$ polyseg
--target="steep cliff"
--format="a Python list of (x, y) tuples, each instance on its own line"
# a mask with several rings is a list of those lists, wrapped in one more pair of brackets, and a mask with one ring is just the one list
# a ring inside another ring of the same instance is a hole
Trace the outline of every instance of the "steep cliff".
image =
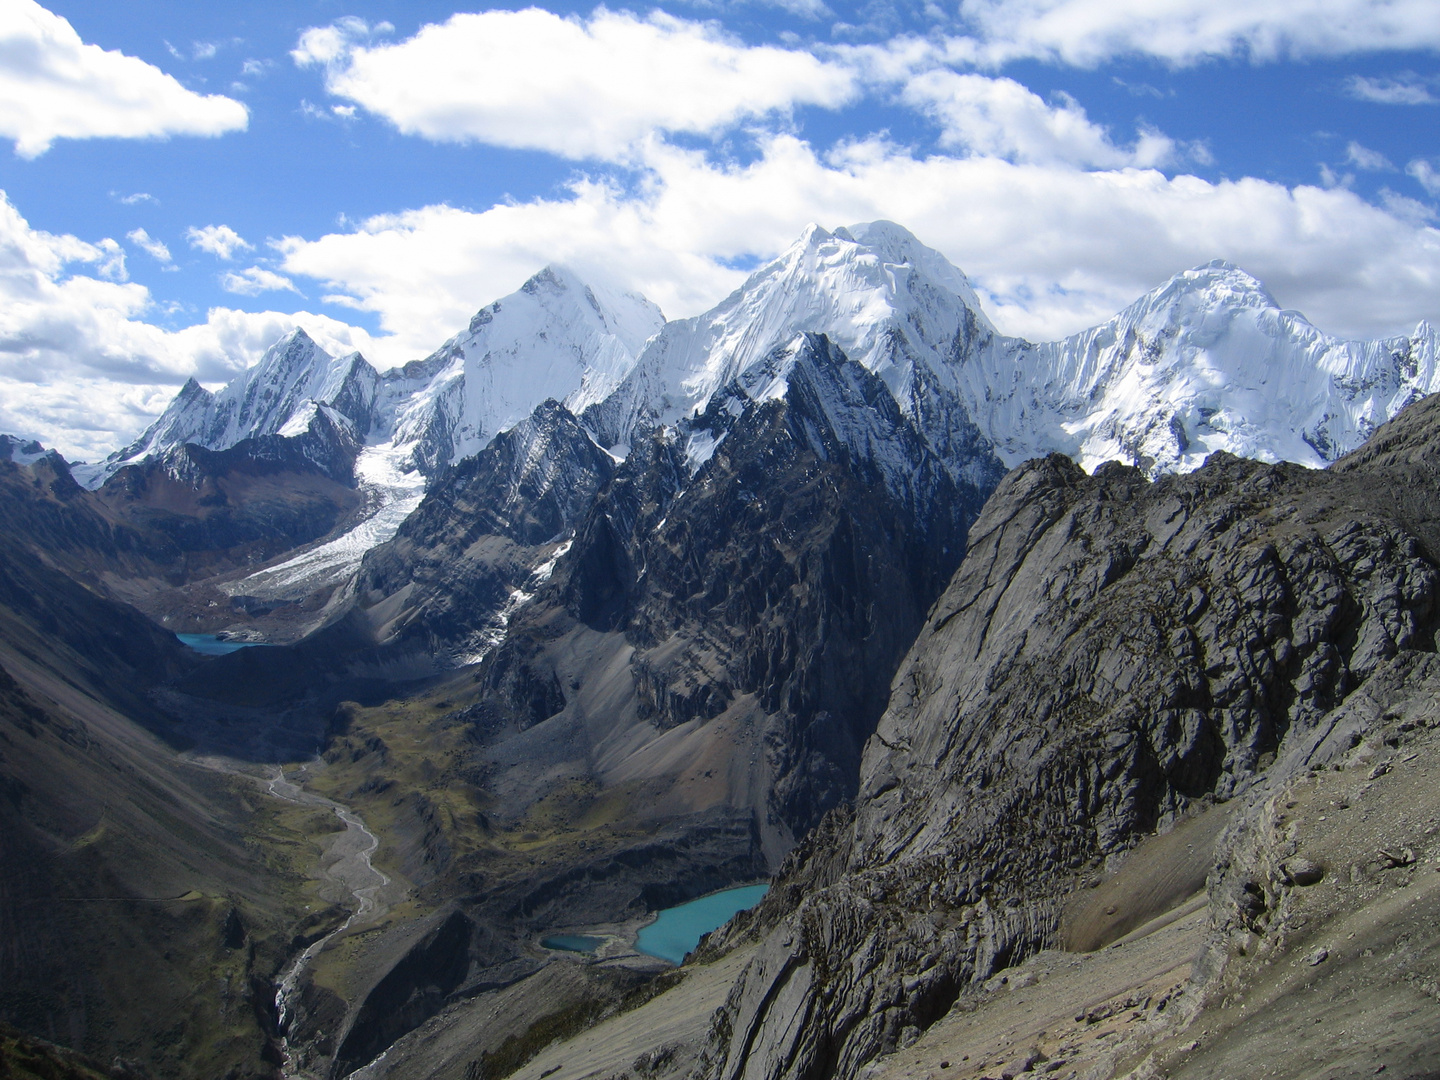
[[(760, 951), (734, 989), (713, 1030), (708, 1075), (724, 1078), (854, 1076), (866, 1062), (915, 1036), (945, 1012), (964, 988), (1060, 937), (1062, 913), (1070, 888), (1148, 833), (1244, 792), (1292, 748), (1327, 732), (1326, 717), (1385, 663), (1406, 651), (1434, 652), (1440, 540), (1440, 400), (1411, 405), (1360, 451), (1323, 472), (1215, 455), (1197, 472), (1148, 482), (1137, 469), (1106, 465), (1090, 476), (1060, 456), (1029, 462), (1005, 478), (971, 532), (968, 558), (933, 609), (895, 680), (890, 705), (866, 749), (856, 809), (830, 818), (793, 857), (748, 932), (765, 936)], [(1210, 868), (1208, 848), (1190, 870), (1197, 888)], [(1113, 918), (1099, 943), (1127, 929)], [(1141, 921), (1155, 911), (1115, 912)]]
[[(483, 676), (500, 708), (533, 724), (555, 713), (584, 714), (603, 683), (608, 717), (591, 719), (600, 767), (613, 778), (665, 777), (676, 799), (754, 807), (773, 851), (780, 851), (853, 790), (862, 746), (882, 708), (890, 674), (963, 551), (963, 536), (1000, 469), (992, 457), (979, 451), (966, 467), (981, 480), (961, 485), (876, 377), (820, 336), (806, 335), (778, 349), (714, 395), (704, 413), (677, 430), (663, 428), (635, 447), (594, 502), (545, 590), (520, 614)], [(624, 664), (563, 671), (577, 637), (606, 634), (624, 651)], [(747, 761), (708, 760), (705, 745), (728, 745), (753, 726), (755, 742)], [(528, 706), (535, 685), (568, 687), (537, 714)], [(704, 775), (698, 761), (723, 768), (726, 778)], [(683, 738), (692, 744), (678, 755), (667, 748)]]
[(612, 478), (614, 461), (596, 446), (562, 405), (548, 400), (520, 424), (496, 437), (486, 448), (445, 472), (392, 540), (367, 553), (356, 582), (357, 598), (379, 642), (409, 642), (452, 663), (476, 662), (503, 636), (508, 616), (538, 586), (537, 571), (553, 563), (587, 513), (598, 490)]

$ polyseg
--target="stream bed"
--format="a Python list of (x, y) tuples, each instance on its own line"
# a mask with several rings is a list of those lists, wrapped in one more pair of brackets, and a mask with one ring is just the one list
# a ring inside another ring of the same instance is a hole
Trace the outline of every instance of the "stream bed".
[(336, 937), (357, 924), (373, 920), (388, 910), (379, 897), (380, 890), (390, 883), (390, 878), (372, 864), (372, 857), (379, 845), (378, 838), (368, 830), (361, 818), (346, 806), (304, 789), (299, 783), (287, 779), (278, 765), (266, 788), (272, 795), (299, 804), (332, 810), (345, 826), (345, 832), (329, 843), (327, 856), (331, 861), (323, 873), (327, 879), (343, 887), (355, 900), (355, 908), (344, 923), (306, 948), (283, 971), (276, 993), (275, 1002), (284, 1060), (282, 1074), (285, 1080), (307, 1080), (309, 1074), (303, 1071), (289, 1043), (288, 1030), (294, 1015), (294, 1005), (301, 978), (316, 956)]

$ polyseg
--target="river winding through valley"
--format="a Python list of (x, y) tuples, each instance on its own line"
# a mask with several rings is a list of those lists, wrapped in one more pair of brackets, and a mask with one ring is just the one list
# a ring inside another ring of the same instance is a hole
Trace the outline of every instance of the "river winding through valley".
[(283, 972), (276, 993), (275, 1004), (284, 1062), (282, 1074), (286, 1080), (308, 1080), (289, 1042), (288, 1030), (294, 1015), (295, 998), (304, 972), (329, 942), (352, 927), (378, 918), (390, 910), (379, 894), (392, 880), (372, 864), (372, 858), (379, 845), (378, 838), (369, 831), (360, 817), (344, 805), (304, 789), (302, 784), (286, 779), (282, 768), (276, 766), (275, 774), (268, 782), (267, 791), (276, 797), (298, 804), (332, 810), (345, 826), (345, 832), (332, 841), (327, 850), (328, 866), (322, 871), (325, 879), (341, 886), (354, 898), (356, 906), (343, 924), (311, 944), (290, 962)]

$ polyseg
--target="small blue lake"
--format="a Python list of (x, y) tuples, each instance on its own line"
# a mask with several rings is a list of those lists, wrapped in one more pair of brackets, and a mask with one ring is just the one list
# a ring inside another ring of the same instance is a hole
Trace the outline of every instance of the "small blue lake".
[(604, 939), (597, 937), (585, 935), (552, 935), (541, 940), (540, 945), (547, 949), (558, 950), (579, 953), (592, 953), (603, 943)]
[(677, 964), (681, 963), (687, 953), (694, 949), (703, 935), (717, 929), (738, 912), (751, 908), (761, 900), (768, 890), (768, 883), (725, 890), (661, 911), (655, 921), (640, 930), (636, 942), (637, 951)]
[(259, 642), (247, 642), (222, 639), (212, 634), (193, 634), (181, 633), (175, 635), (182, 643), (193, 650), (206, 655), (224, 655), (238, 651), (243, 648), (264, 646)]

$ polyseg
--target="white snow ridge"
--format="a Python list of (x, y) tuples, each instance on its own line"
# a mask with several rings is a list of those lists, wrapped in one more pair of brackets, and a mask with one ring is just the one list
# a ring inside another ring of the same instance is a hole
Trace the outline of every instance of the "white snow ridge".
[(879, 379), (946, 469), (959, 479), (993, 467), (992, 452), (1007, 466), (1056, 450), (1090, 468), (1117, 458), (1154, 474), (1195, 469), (1213, 451), (1320, 466), (1353, 449), (1405, 404), (1440, 387), (1436, 331), (1423, 322), (1411, 335), (1376, 341), (1343, 341), (1322, 333), (1296, 312), (1281, 310), (1258, 281), (1233, 265), (1218, 261), (1181, 273), (1102, 325), (1060, 341), (1036, 344), (998, 333), (962, 272), (897, 224), (876, 222), (830, 231), (811, 225), (796, 243), (706, 314), (668, 323), (649, 301), (552, 265), (516, 291), (480, 310), (466, 328), (425, 359), (379, 374), (358, 353), (334, 359), (299, 329), (280, 341), (253, 367), (213, 394), (192, 380), (138, 441), (98, 465), (76, 467), (76, 478), (94, 488), (124, 465), (193, 442), (219, 450), (256, 436), (304, 437), (323, 412), (363, 445), (355, 469), (370, 512), (352, 531), (234, 585), (238, 592), (277, 596), (347, 576), (367, 549), (389, 538), (420, 500), (427, 483), (553, 398), (579, 417), (599, 445), (621, 460), (638, 433), (662, 425), (683, 430), (689, 467), (697, 471), (710, 460), (725, 433), (693, 422), (727, 386), (751, 400), (784, 395), (793, 367), (756, 368), (805, 333), (821, 334)]

